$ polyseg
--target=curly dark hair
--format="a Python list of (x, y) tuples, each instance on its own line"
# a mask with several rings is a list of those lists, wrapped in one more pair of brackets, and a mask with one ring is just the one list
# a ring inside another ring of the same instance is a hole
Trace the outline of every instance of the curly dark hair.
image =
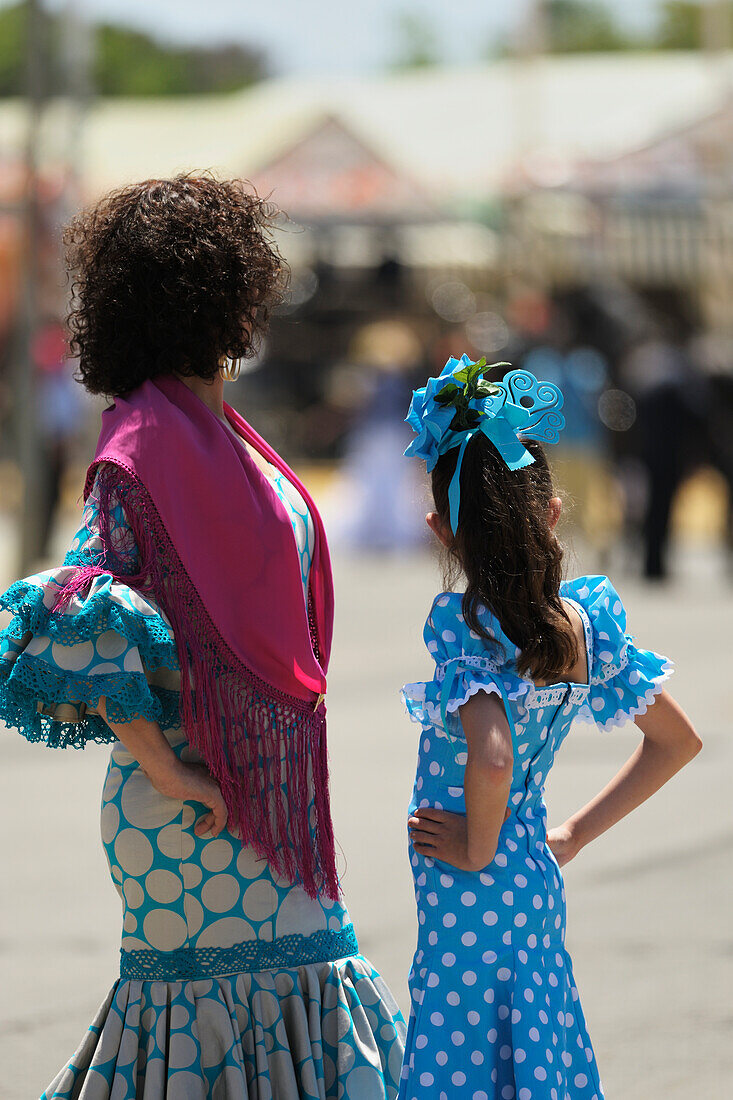
[(79, 358), (79, 379), (90, 392), (113, 396), (125, 394), (151, 378), (169, 373), (213, 379), (223, 357), (251, 357), (267, 325), (270, 311), (282, 299), (288, 272), (273, 241), (273, 222), (280, 212), (242, 180), (217, 180), (209, 174), (188, 174), (169, 179), (155, 179), (117, 189), (72, 220), (64, 233), (68, 266), (72, 276), (72, 299), (68, 320), (71, 352)]
[[(467, 583), (461, 607), (466, 624), (492, 645), (499, 645), (487, 632), (479, 616), (482, 604), (496, 615), (507, 637), (520, 649), (517, 666), (519, 673), (548, 683), (561, 678), (578, 658), (578, 645), (559, 590), (562, 577), (562, 550), (549, 523), (548, 504), (554, 493), (551, 473), (541, 444), (530, 440), (521, 440), (534, 459), (534, 464), (511, 472), (492, 443), (481, 433), (477, 433), (466, 449), (461, 474), (461, 498), (458, 529), (450, 547), (446, 583), (455, 581), (454, 564), (464, 573)], [(432, 487), (436, 510), (446, 524), (450, 513), (449, 488), (456, 467), (458, 451), (454, 448), (440, 457), (432, 472)]]

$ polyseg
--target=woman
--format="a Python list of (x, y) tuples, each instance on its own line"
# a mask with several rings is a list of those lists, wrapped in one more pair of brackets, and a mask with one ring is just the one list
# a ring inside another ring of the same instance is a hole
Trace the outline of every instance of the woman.
[(103, 794), (102, 835), (112, 877), (124, 906), (120, 975), (80, 1048), (43, 1095), (44, 1100), (139, 1097), (146, 1100), (344, 1097), (357, 1100), (396, 1096), (405, 1023), (383, 981), (361, 954), (339, 890), (328, 796), (324, 702), (332, 623), (332, 582), (325, 534), (310, 496), (278, 455), (223, 400), (224, 379), (237, 373), (233, 362), (250, 354), (282, 287), (282, 266), (269, 234), (273, 211), (238, 183), (185, 176), (123, 188), (74, 221), (66, 234), (75, 292), (69, 324), (85, 388), (111, 397), (87, 480), (83, 524), (62, 567), (15, 583), (1, 599), (14, 620), (0, 637), (0, 716), (33, 741), (81, 747), (91, 740), (114, 743)]

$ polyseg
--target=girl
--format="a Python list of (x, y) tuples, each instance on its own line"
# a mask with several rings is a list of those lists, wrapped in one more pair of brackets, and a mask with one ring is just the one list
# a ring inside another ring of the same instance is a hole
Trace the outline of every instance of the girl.
[[(485, 361), (473, 365), (465, 356), (414, 394), (408, 421), (418, 435), (405, 453), (426, 459), (436, 507), (426, 518), (431, 529), (466, 576), (466, 592), (444, 592), (435, 599), (423, 636), (436, 665), (433, 680), (403, 689), (409, 713), (421, 726), (419, 761), (408, 825), (419, 922), (418, 944), (410, 979), (412, 1004), (400, 1100), (602, 1100), (602, 1089), (564, 942), (565, 902), (560, 867), (656, 791), (700, 750), (700, 741), (688, 718), (661, 686), (672, 670), (668, 660), (632, 645), (621, 601), (607, 577), (587, 577), (561, 582), (562, 553), (553, 531), (562, 511), (538, 440), (555, 441), (563, 424), (561, 391), (523, 371), (511, 371), (499, 385), (484, 381)], [(547, 831), (543, 787), (557, 751), (576, 717), (586, 717), (607, 730), (633, 716), (643, 735), (642, 743), (604, 790), (557, 829)]]

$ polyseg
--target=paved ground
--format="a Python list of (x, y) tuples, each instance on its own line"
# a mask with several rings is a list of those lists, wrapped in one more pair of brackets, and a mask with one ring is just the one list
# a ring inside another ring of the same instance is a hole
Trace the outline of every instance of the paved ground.
[[(729, 716), (733, 711), (733, 676), (729, 675), (733, 592), (716, 583), (714, 562), (695, 558), (675, 587), (651, 590), (617, 576), (638, 638), (676, 659), (675, 693), (696, 719), (706, 742), (703, 755), (656, 799), (582, 855), (566, 874), (569, 899), (569, 946), (609, 1100), (726, 1100), (733, 1077), (733, 939), (730, 914), (733, 910), (731, 781), (733, 753)], [(106, 750), (52, 753), (8, 733), (0, 737), (0, 819), (4, 838), (0, 923), (0, 1055), (2, 1100), (33, 1100), (73, 1050), (116, 974), (119, 910), (97, 838), (97, 811)], [(436, 585), (436, 567), (428, 556), (411, 560), (337, 560), (338, 616), (329, 704), (335, 818), (345, 866), (344, 883), (363, 949), (381, 969), (406, 1009), (406, 977), (415, 937), (414, 908), (404, 840), (404, 809), (409, 797), (415, 753), (415, 728), (404, 717), (397, 694), (401, 681), (418, 678), (429, 667), (420, 641), (421, 624)], [(634, 745), (634, 729), (603, 735), (579, 725), (564, 747), (547, 792), (552, 821), (558, 821), (600, 787)], [(0, 523), (0, 563), (7, 560), (2, 544), (9, 534)]]

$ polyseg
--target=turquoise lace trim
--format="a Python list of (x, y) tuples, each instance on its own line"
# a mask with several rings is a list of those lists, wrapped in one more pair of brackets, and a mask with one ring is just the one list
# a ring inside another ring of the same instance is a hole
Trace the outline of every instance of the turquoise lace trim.
[[(163, 730), (179, 728), (180, 724), (179, 693), (149, 685), (143, 673), (125, 673), (80, 677), (48, 665), (41, 659), (22, 653), (14, 663), (0, 660), (0, 719), (15, 729), (30, 742), (42, 742), (53, 748), (83, 748), (88, 742), (113, 743), (117, 738), (101, 717), (87, 713), (87, 707), (97, 708), (101, 697), (106, 696), (109, 717), (113, 722), (126, 723), (142, 717), (158, 723)], [(78, 720), (61, 720), (38, 709), (40, 704), (51, 708), (65, 705), (78, 708)]]
[(0, 610), (10, 611), (15, 616), (3, 633), (20, 640), (27, 633), (47, 636), (63, 645), (77, 644), (97, 637), (110, 629), (121, 635), (138, 648), (143, 663), (150, 669), (163, 668), (178, 670), (179, 664), (175, 643), (171, 638), (169, 629), (160, 616), (146, 616), (125, 608), (111, 600), (107, 593), (99, 593), (86, 600), (82, 609), (74, 614), (53, 613), (43, 604), (44, 588), (21, 580), (13, 584), (0, 598)]
[(308, 936), (294, 934), (280, 937), (272, 941), (252, 940), (226, 948), (183, 948), (170, 952), (151, 950), (121, 950), (121, 978), (128, 980), (184, 981), (239, 973), (277, 969), (291, 969), (316, 963), (332, 961), (359, 953), (358, 942), (353, 925), (349, 924), (339, 931), (318, 931)]

